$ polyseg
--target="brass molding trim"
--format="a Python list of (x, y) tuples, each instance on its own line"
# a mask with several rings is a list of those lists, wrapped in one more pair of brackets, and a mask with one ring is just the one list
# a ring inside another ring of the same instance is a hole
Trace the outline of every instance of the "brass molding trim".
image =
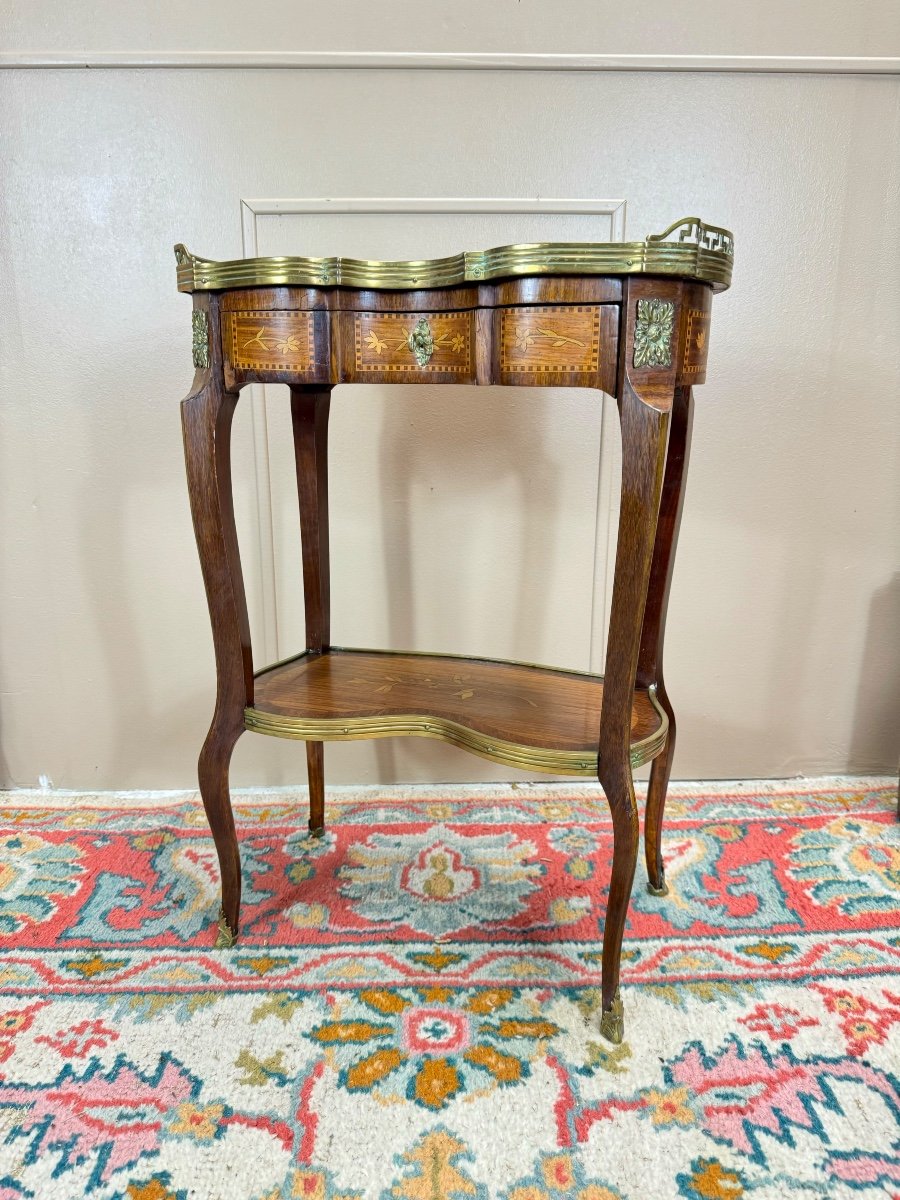
[(539, 243), (504, 246), (432, 260), (408, 261), (375, 261), (347, 258), (267, 257), (216, 262), (193, 255), (181, 244), (175, 246), (178, 290), (185, 292), (210, 291), (244, 287), (305, 286), (367, 288), (396, 290), (438, 288), (513, 276), (577, 274), (616, 275), (646, 274), (675, 276), (711, 284), (717, 292), (730, 286), (733, 262), (733, 238), (730, 232), (692, 217), (679, 220), (660, 234), (647, 237), (643, 242), (603, 243)]
[[(392, 715), (381, 717), (323, 718), (293, 717), (249, 707), (244, 709), (245, 727), (250, 731), (289, 739), (319, 741), (345, 741), (398, 736), (419, 736), (435, 738), (494, 762), (526, 770), (593, 778), (597, 777), (597, 755), (574, 751), (561, 751), (523, 745), (492, 737), (444, 718), (418, 714)], [(631, 766), (635, 768), (653, 759), (664, 747), (668, 734), (668, 717), (656, 701), (655, 690), (651, 688), (648, 695), (661, 721), (660, 728), (648, 737), (632, 744), (630, 751)]]

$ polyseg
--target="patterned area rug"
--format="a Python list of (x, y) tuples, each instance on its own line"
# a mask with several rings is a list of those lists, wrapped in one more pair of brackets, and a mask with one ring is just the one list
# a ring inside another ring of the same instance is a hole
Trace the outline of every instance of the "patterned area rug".
[(786, 1196), (900, 1197), (900, 848), (893, 785), (869, 780), (767, 787), (675, 787), (669, 803), (666, 854), (669, 897), (649, 896), (640, 865), (624, 951), (625, 1043), (614, 1049), (596, 1034), (602, 917), (612, 831), (603, 800), (588, 787), (483, 789), (474, 799), (454, 790), (329, 799), (327, 835), (310, 841), (301, 798), (256, 799), (237, 810), (246, 886), (241, 940), (233, 950), (214, 951), (218, 867), (197, 801), (127, 807), (44, 805), (7, 794), (0, 821), (0, 1198), (162, 1200), (727, 1200), (782, 1200)]

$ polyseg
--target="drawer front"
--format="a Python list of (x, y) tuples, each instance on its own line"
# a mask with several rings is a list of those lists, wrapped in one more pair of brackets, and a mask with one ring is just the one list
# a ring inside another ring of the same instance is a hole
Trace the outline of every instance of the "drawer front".
[(327, 374), (328, 314), (285, 310), (223, 311), (222, 318), (223, 351), (226, 361), (234, 371), (253, 375), (286, 374), (317, 378)]
[(346, 316), (352, 323), (347, 351), (344, 355), (345, 377), (362, 381), (415, 382), (431, 380), (466, 382), (475, 379), (474, 314), (469, 311), (445, 313), (353, 313)]
[(503, 308), (498, 315), (495, 356), (497, 381), (504, 384), (602, 386), (615, 376), (617, 305), (581, 305), (577, 306), (546, 306)]

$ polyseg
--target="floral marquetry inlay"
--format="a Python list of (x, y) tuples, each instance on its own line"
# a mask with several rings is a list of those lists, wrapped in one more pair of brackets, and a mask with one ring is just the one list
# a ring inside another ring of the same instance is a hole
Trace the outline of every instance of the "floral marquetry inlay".
[(248, 370), (291, 371), (310, 369), (314, 361), (314, 331), (313, 314), (294, 311), (253, 311), (228, 313), (225, 327), (227, 355), (234, 367)]
[(682, 373), (687, 376), (694, 377), (701, 375), (705, 370), (708, 348), (708, 336), (710, 321), (710, 313), (697, 309), (689, 309), (687, 313), (687, 324), (684, 357), (682, 364)]
[(354, 319), (355, 366), (359, 372), (404, 372), (427, 370), (455, 373), (470, 373), (472, 361), (472, 335), (471, 314), (462, 312), (442, 314), (368, 313), (357, 314)]
[(505, 309), (501, 312), (500, 331), (500, 371), (531, 374), (578, 372), (596, 372), (599, 364), (600, 309), (596, 306), (543, 306)]
[(633, 364), (635, 368), (669, 368), (672, 362), (672, 338), (675, 314), (675, 306), (673, 301), (658, 299), (638, 300), (634, 334), (634, 351)]

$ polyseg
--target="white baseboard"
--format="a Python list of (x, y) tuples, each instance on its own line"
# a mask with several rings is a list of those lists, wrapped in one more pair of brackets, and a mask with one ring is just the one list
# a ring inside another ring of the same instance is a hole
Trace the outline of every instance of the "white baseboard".
[[(326, 802), (381, 803), (409, 800), (479, 800), (496, 803), (505, 799), (526, 797), (534, 802), (570, 798), (601, 798), (599, 784), (574, 780), (570, 782), (523, 782), (479, 784), (326, 785)], [(142, 808), (175, 806), (200, 801), (197, 790), (74, 791), (50, 788), (28, 789), (0, 790), (0, 815), (5, 808)], [(889, 790), (895, 793), (898, 779), (894, 776), (862, 776), (853, 775), (768, 779), (673, 781), (670, 788), (673, 795), (724, 795), (746, 793), (773, 793)], [(298, 804), (305, 805), (308, 793), (305, 787), (237, 788), (232, 789), (232, 799), (235, 805)], [(636, 781), (636, 789), (640, 797), (646, 793), (646, 781)]]
[(101, 51), (43, 51), (16, 50), (0, 52), (0, 69), (200, 69), (447, 70), (629, 72), (742, 72), (821, 74), (900, 74), (900, 58), (893, 56), (723, 55), (607, 54), (503, 53), (478, 52), (292, 51), (220, 51), (198, 49), (177, 51), (127, 50)]

